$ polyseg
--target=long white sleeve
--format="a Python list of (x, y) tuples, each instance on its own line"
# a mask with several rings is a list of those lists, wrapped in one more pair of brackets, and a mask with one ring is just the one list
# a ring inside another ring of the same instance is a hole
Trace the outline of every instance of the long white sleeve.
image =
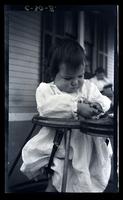
[(83, 86), (87, 88), (83, 88), (87, 91), (87, 99), (91, 102), (96, 102), (100, 104), (104, 112), (108, 111), (110, 107), (111, 103), (111, 100), (107, 97), (101, 94), (96, 85), (93, 83), (89, 81), (86, 81), (86, 84)]
[(53, 94), (53, 92), (50, 87), (46, 85), (48, 84), (43, 83), (42, 82), (38, 88), (37, 87), (36, 94), (36, 98), (38, 113), (39, 111), (40, 116), (47, 117), (53, 117), (62, 118), (60, 117), (67, 118), (73, 118), (74, 116), (74, 110), (78, 109), (77, 108), (77, 103), (76, 103), (71, 95), (64, 93), (66, 94)]

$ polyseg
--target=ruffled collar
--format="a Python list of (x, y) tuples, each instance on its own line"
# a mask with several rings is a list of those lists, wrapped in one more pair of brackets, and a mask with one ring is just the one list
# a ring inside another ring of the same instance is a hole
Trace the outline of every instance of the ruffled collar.
[[(66, 92), (61, 91), (56, 85), (54, 82), (55, 81), (51, 82), (50, 81), (50, 86), (54, 94), (65, 94)], [(83, 88), (83, 87), (80, 89), (78, 89), (78, 91), (73, 93), (69, 93), (69, 95), (70, 95), (76, 99), (81, 98), (85, 98), (82, 93), (84, 92), (82, 92)], [(83, 84), (84, 87), (85, 80)], [(68, 93), (67, 92), (67, 94), (68, 94)]]

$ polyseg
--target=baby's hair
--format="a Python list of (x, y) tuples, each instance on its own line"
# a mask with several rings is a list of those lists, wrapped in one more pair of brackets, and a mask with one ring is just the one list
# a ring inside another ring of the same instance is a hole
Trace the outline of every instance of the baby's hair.
[(77, 68), (81, 65), (85, 66), (85, 55), (84, 50), (80, 44), (76, 41), (72, 39), (63, 39), (59, 45), (52, 46), (49, 52), (48, 65), (50, 69), (50, 73), (52, 77), (52, 78), (56, 78), (55, 77), (59, 70), (59, 66), (61, 63), (65, 63), (69, 68), (74, 69), (72, 68)]

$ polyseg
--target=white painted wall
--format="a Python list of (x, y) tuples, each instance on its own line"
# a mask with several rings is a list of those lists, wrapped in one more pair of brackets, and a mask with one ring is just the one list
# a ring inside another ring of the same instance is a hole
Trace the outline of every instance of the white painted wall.
[(26, 119), (29, 120), (37, 110), (36, 106), (35, 93), (37, 87), (39, 83), (40, 77), (40, 68), (41, 42), (41, 17), (40, 12), (13, 11), (9, 11), (9, 114), (9, 120), (14, 121)]

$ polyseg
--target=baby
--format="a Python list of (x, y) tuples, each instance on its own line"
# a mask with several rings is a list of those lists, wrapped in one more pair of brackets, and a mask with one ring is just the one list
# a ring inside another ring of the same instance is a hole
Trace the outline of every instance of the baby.
[[(37, 108), (40, 116), (47, 117), (51, 117), (71, 119), (78, 119), (80, 115), (85, 118), (92, 118), (98, 115), (102, 112), (106, 112), (110, 107), (111, 101), (106, 96), (102, 95), (96, 86), (88, 80), (84, 80), (85, 64), (85, 57), (83, 49), (76, 40), (64, 39), (61, 46), (56, 46), (50, 55), (50, 59), (49, 66), (51, 70), (51, 74), (53, 81), (49, 83), (41, 82), (36, 91), (36, 96)], [(103, 192), (107, 185), (110, 177), (111, 169), (111, 162), (112, 150), (110, 140), (107, 146), (105, 137), (98, 137), (84, 134), (79, 129), (74, 129), (71, 134), (70, 149), (68, 169), (66, 192)], [(22, 150), (22, 157), (23, 163), (20, 170), (31, 179), (39, 176), (43, 167), (47, 166), (53, 145), (53, 141), (55, 134), (55, 129), (43, 127), (38, 134), (29, 140)], [(53, 166), (51, 167), (54, 172), (49, 182), (46, 192), (54, 192), (56, 191), (61, 192), (65, 151), (65, 142), (63, 138), (53, 161)]]

